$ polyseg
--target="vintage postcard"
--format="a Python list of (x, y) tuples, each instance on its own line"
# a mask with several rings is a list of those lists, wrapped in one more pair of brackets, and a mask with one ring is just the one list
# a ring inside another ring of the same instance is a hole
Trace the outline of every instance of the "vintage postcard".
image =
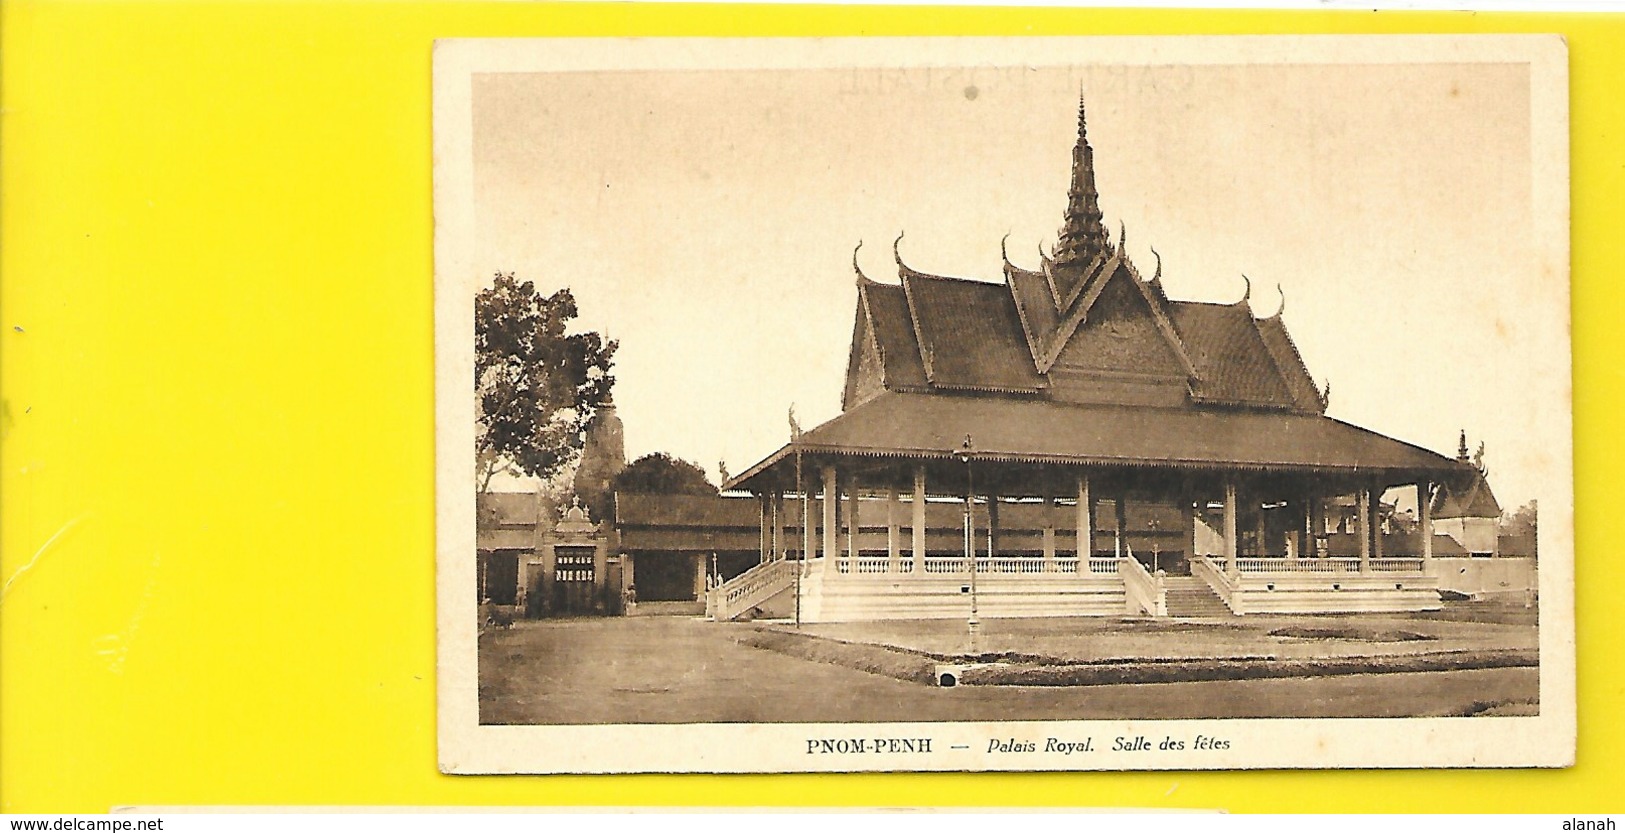
[(1573, 762), (1575, 733), (1566, 45), (1557, 36), (440, 41), (434, 63), (440, 768), (450, 773), (1566, 766)]

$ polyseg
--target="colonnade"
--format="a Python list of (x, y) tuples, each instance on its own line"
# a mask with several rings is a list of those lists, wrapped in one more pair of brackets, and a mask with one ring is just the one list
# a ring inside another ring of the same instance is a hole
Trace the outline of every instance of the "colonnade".
[[(841, 475), (835, 466), (826, 464), (807, 474), (794, 495), (781, 490), (757, 496), (761, 507), (761, 560), (784, 559), (796, 551), (787, 533), (792, 514), (811, 523), (801, 523), (800, 553), (827, 559), (827, 563), (859, 558), (864, 512), (879, 502), (885, 515), (886, 573), (919, 571), (927, 556), (927, 495), (926, 466), (914, 465), (907, 513), (903, 510), (904, 494), (894, 485), (871, 490), (881, 501), (861, 501), (862, 483), (853, 475)], [(1252, 557), (1243, 557), (1240, 546), (1243, 491), (1236, 478), (1223, 480), (1222, 570), (1233, 578), (1247, 571), (1269, 571), (1275, 562), (1291, 562), (1318, 555), (1316, 541), (1328, 530), (1325, 495), (1306, 491), (1291, 503), (1299, 508), (1301, 522), (1285, 534), (1284, 559), (1262, 552), (1267, 536), (1262, 509), (1253, 511), (1257, 549)], [(1093, 554), (1096, 508), (1102, 497), (1115, 503), (1117, 537), (1112, 548), (1114, 557), (1125, 556), (1126, 494), (1099, 495), (1092, 492), (1088, 474), (1074, 476), (1067, 497), (1075, 502), (1073, 554), (1086, 558)], [(997, 557), (1000, 552), (999, 493), (989, 488), (976, 495), (967, 490), (941, 491), (965, 502), (966, 550)], [(1359, 572), (1368, 573), (1385, 558), (1378, 514), (1382, 487), (1373, 481), (1355, 490)], [(1423, 569), (1431, 562), (1433, 538), (1431, 512), (1433, 485), (1424, 480), (1415, 484)], [(1193, 489), (1185, 488), (1177, 498), (1182, 510), (1182, 537), (1187, 554), (1195, 556), (1195, 531), (1207, 504), (1196, 500)], [(1050, 511), (1041, 530), (1044, 562), (1056, 561), (1059, 535)], [(974, 502), (985, 501), (988, 523), (980, 536), (974, 528)], [(1060, 504), (1060, 495), (1048, 494), (1043, 499), (1052, 510)], [(1261, 506), (1262, 494), (1247, 495), (1255, 507)], [(906, 515), (908, 530), (907, 543), (902, 529)]]

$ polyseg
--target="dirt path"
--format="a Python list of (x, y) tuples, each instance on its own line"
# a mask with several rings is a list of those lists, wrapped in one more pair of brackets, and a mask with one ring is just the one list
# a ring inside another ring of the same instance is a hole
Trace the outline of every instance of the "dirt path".
[(935, 688), (819, 662), (806, 661), (736, 643), (730, 626), (677, 618), (650, 617), (516, 623), (514, 629), (491, 632), (480, 639), (481, 720), (487, 723), (888, 722), (913, 721), (1243, 717), (1365, 717), (1466, 714), (1536, 701), (1539, 672), (1531, 668), (1261, 680), (1096, 686), (1076, 688), (1018, 686)]

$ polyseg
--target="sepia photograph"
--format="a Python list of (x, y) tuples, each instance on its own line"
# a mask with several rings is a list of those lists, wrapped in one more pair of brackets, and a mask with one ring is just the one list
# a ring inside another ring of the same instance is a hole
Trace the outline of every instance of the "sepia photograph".
[(441, 767), (449, 772), (1097, 769), (1566, 765), (1574, 754), (1573, 572), (1566, 56), (1560, 37), (671, 41), (440, 41), (436, 56), (436, 273)]

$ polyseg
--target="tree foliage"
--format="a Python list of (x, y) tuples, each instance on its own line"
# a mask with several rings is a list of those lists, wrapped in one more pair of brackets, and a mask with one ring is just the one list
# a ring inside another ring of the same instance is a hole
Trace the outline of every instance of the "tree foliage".
[(633, 493), (674, 494), (713, 496), (719, 494), (717, 487), (711, 483), (702, 469), (697, 465), (662, 452), (657, 452), (642, 456), (632, 462), (615, 477), (613, 483), (614, 491)]
[(1533, 536), (1537, 534), (1538, 528), (1538, 503), (1535, 499), (1530, 501), (1513, 511), (1506, 513), (1501, 522), (1500, 527), (1502, 534), (1524, 536)]
[(579, 313), (575, 299), (567, 288), (542, 297), (530, 281), (519, 282), (512, 273), (497, 273), (493, 285), (477, 294), (475, 306), (475, 392), (478, 410), (476, 449), (478, 487), (482, 493), (488, 489), (492, 476), (499, 471), (548, 480), (575, 459), (584, 442), (584, 429), (613, 386), (613, 356), (618, 345), (594, 332), (569, 333), (569, 326)]

